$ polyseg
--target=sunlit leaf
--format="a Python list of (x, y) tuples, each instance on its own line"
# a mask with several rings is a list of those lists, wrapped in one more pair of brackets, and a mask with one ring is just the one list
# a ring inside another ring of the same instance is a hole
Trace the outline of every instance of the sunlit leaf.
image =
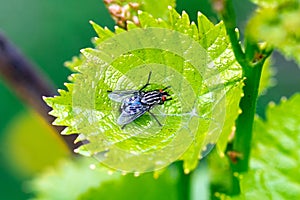
[(241, 181), (242, 194), (247, 199), (253, 199), (257, 198), (262, 199), (297, 199), (300, 195), (300, 173), (299, 169), (300, 163), (300, 151), (299, 147), (300, 143), (300, 116), (299, 112), (300, 106), (300, 95), (296, 94), (288, 100), (282, 100), (279, 105), (270, 104), (267, 110), (266, 117), (266, 121), (258, 118), (255, 120), (254, 129), (253, 149), (251, 151), (251, 156), (250, 171), (244, 175)]
[(262, 7), (277, 7), (284, 4), (285, 3), (287, 3), (295, 1), (296, 0), (250, 0), (253, 2), (257, 4)]
[(178, 187), (180, 179), (179, 171), (175, 168), (171, 166), (165, 171), (156, 179), (153, 178), (153, 174), (150, 173), (144, 174), (141, 176), (135, 177), (132, 175), (122, 176), (119, 180), (108, 181), (100, 185), (99, 187), (90, 189), (89, 191), (79, 197), (78, 199), (83, 200), (93, 200), (99, 198), (103, 199), (118, 200), (122, 199), (141, 200), (139, 199), (147, 200), (160, 199), (177, 200), (181, 193), (182, 189)]
[(34, 192), (34, 198), (31, 199), (40, 200), (53, 199), (57, 200), (76, 199), (108, 199), (112, 200), (127, 199), (137, 200), (142, 199), (178, 199), (178, 195), (180, 194), (180, 188), (178, 188), (178, 180), (180, 180), (180, 172), (175, 166), (171, 166), (158, 177), (155, 179), (151, 173), (145, 174), (142, 176), (137, 176), (129, 175), (125, 176), (118, 173), (113, 173), (102, 167), (94, 165), (95, 160), (87, 159), (81, 159), (79, 160), (66, 160), (62, 162), (56, 167), (50, 168), (32, 181), (27, 184), (28, 189), (32, 192)]
[[(128, 172), (144, 172), (160, 169), (179, 159), (184, 160), (185, 172), (189, 172), (196, 167), (199, 159), (207, 154), (216, 143), (222, 133), (218, 147), (222, 152), (225, 147), (234, 122), (238, 114), (238, 102), (242, 95), (241, 69), (234, 58), (223, 22), (215, 25), (199, 12), (198, 28), (194, 22), (190, 23), (188, 15), (184, 12), (180, 16), (175, 10), (169, 9), (169, 20), (165, 21), (156, 19), (145, 12), (138, 12), (141, 28), (132, 23), (128, 23), (128, 31), (116, 28), (116, 34), (91, 22), (98, 35), (94, 41), (96, 48), (82, 49), (82, 63), (77, 60), (67, 64), (80, 73), (71, 76), (75, 84), (67, 84), (68, 91), (59, 90), (60, 96), (44, 99), (54, 110), (49, 113), (57, 117), (54, 124), (68, 126), (62, 134), (80, 133), (78, 140), (89, 140), (88, 144), (82, 146), (75, 151), (85, 155), (94, 156), (104, 165), (113, 169)], [(138, 90), (146, 83), (150, 70), (152, 74), (148, 90), (152, 90), (172, 86), (168, 89), (173, 101), (168, 101), (163, 105), (156, 106), (152, 111), (163, 125), (162, 127), (147, 113), (122, 129), (116, 122), (120, 114), (119, 110), (120, 104), (109, 99), (107, 90)]]
[(108, 174), (106, 170), (98, 168), (96, 170), (92, 170), (89, 166), (93, 166), (93, 160), (84, 158), (86, 159), (74, 160), (76, 161), (66, 160), (62, 161), (57, 167), (52, 167), (48, 169), (39, 176), (32, 181), (27, 183), (28, 189), (32, 192), (34, 192), (35, 196), (33, 199), (40, 200), (53, 199), (57, 200), (76, 199), (83, 194), (93, 187), (97, 187), (103, 183), (107, 181), (111, 181), (119, 179), (121, 175), (112, 175)]

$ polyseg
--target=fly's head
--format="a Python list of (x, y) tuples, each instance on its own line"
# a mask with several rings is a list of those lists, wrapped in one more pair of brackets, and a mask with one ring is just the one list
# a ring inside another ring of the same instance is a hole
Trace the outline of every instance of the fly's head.
[(159, 92), (160, 96), (160, 100), (159, 104), (164, 104), (165, 101), (168, 101), (173, 99), (169, 96), (171, 95), (165, 90), (171, 87), (169, 86), (165, 88), (164, 89), (160, 89)]

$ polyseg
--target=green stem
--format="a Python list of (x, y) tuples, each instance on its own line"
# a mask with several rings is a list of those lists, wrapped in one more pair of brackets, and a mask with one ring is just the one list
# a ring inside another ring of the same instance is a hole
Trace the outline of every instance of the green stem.
[(250, 147), (252, 136), (252, 130), (254, 118), (256, 110), (256, 102), (258, 94), (258, 90), (260, 79), (263, 63), (260, 63), (252, 67), (250, 66), (243, 67), (243, 76), (245, 79), (244, 83), (245, 85), (243, 89), (244, 95), (240, 102), (240, 108), (242, 109), (242, 113), (239, 116), (236, 121), (236, 134), (235, 139), (233, 143), (233, 149), (234, 151), (242, 153), (242, 156), (234, 166), (234, 172), (244, 172), (248, 170), (249, 157), (250, 151)]
[(250, 148), (252, 137), (252, 131), (254, 118), (256, 110), (256, 103), (262, 68), (266, 58), (270, 55), (271, 51), (265, 53), (264, 50), (260, 49), (256, 41), (252, 40), (249, 35), (246, 35), (245, 53), (243, 50), (236, 31), (236, 19), (234, 10), (232, 0), (223, 0), (223, 10), (220, 11), (232, 46), (233, 51), (238, 62), (241, 65), (243, 73), (243, 78), (245, 78), (243, 90), (244, 96), (242, 97), (239, 105), (242, 111), (242, 112), (238, 117), (236, 121), (236, 129), (235, 136), (232, 147), (229, 150), (237, 153), (238, 158), (230, 159), (231, 163), (232, 177), (232, 188), (229, 192), (230, 194), (235, 195), (240, 193), (239, 180), (236, 175), (248, 170), (249, 162)]
[(242, 112), (239, 116), (236, 121), (236, 129), (235, 138), (233, 144), (232, 151), (240, 153), (241, 157), (237, 159), (237, 162), (231, 162), (231, 169), (233, 173), (232, 180), (232, 190), (229, 192), (233, 195), (236, 195), (240, 193), (239, 179), (236, 175), (248, 170), (251, 145), (252, 137), (253, 123), (256, 110), (256, 102), (258, 94), (258, 91), (263, 62), (261, 62), (253, 67), (243, 67), (243, 76), (245, 79), (244, 84), (246, 85), (243, 87), (244, 95), (241, 100), (239, 105), (242, 111)]
[(239, 40), (238, 33), (236, 30), (237, 27), (235, 19), (237, 19), (236, 18), (233, 6), (231, 0), (224, 0), (224, 8), (221, 12), (222, 17), (225, 25), (225, 27), (231, 43), (233, 51), (237, 60), (241, 66), (244, 66), (245, 64), (245, 55), (243, 51)]

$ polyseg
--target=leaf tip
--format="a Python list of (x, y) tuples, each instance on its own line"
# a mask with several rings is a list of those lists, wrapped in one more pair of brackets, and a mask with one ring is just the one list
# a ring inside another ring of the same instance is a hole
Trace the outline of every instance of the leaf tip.
[(127, 25), (134, 25), (135, 23), (129, 20), (126, 21)]
[(80, 53), (82, 53), (82, 55), (85, 51), (85, 49), (80, 49)]
[(92, 25), (96, 24), (95, 23), (94, 21), (90, 20), (89, 19), (89, 23)]
[(274, 101), (270, 101), (268, 105), (268, 106), (272, 108), (273, 107), (277, 106), (276, 105)]
[(42, 98), (44, 101), (48, 101), (46, 100), (50, 97), (42, 96)]
[(120, 29), (120, 27), (116, 25), (114, 27), (115, 31), (116, 29)]
[(139, 177), (140, 176), (140, 172), (134, 172), (134, 177)]
[(242, 112), (242, 109), (239, 109), (238, 112), (239, 115), (242, 114), (243, 110)]
[(110, 170), (108, 170), (107, 173), (109, 175), (113, 175), (114, 171)]
[(159, 18), (156, 20), (159, 22), (163, 22), (163, 19)]
[[(49, 106), (52, 107), (53, 101), (52, 103), (52, 98), (54, 97), (50, 97), (42, 96), (43, 101)], [(47, 114), (50, 114), (51, 110), (50, 112)]]
[(191, 173), (190, 172), (190, 170), (188, 169), (184, 169), (184, 173), (187, 174)]
[(225, 153), (221, 151), (219, 154), (220, 157), (223, 158), (225, 157)]
[[(63, 93), (65, 91), (63, 89), (59, 89), (57, 90), (59, 94)], [(64, 85), (66, 86), (65, 82)]]
[(158, 179), (160, 175), (158, 172), (154, 172), (153, 174), (153, 178), (156, 179)]
[(89, 167), (91, 170), (95, 170), (96, 169), (96, 165), (94, 164), (90, 164)]
[(141, 10), (139, 10), (137, 11), (138, 15), (140, 15), (144, 12)]
[(286, 96), (282, 96), (280, 100), (280, 102), (286, 102), (287, 101), (287, 97)]

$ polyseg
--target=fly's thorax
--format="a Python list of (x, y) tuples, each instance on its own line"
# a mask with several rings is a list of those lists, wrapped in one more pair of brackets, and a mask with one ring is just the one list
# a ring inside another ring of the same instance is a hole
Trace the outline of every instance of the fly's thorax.
[(144, 93), (141, 99), (141, 103), (143, 104), (153, 106), (151, 105), (160, 104), (162, 101), (162, 96), (161, 92), (160, 92), (156, 90), (155, 91), (151, 91), (147, 92)]
[(139, 95), (136, 95), (129, 97), (125, 99), (124, 98), (123, 104), (134, 104), (139, 103), (141, 98), (140, 97)]

